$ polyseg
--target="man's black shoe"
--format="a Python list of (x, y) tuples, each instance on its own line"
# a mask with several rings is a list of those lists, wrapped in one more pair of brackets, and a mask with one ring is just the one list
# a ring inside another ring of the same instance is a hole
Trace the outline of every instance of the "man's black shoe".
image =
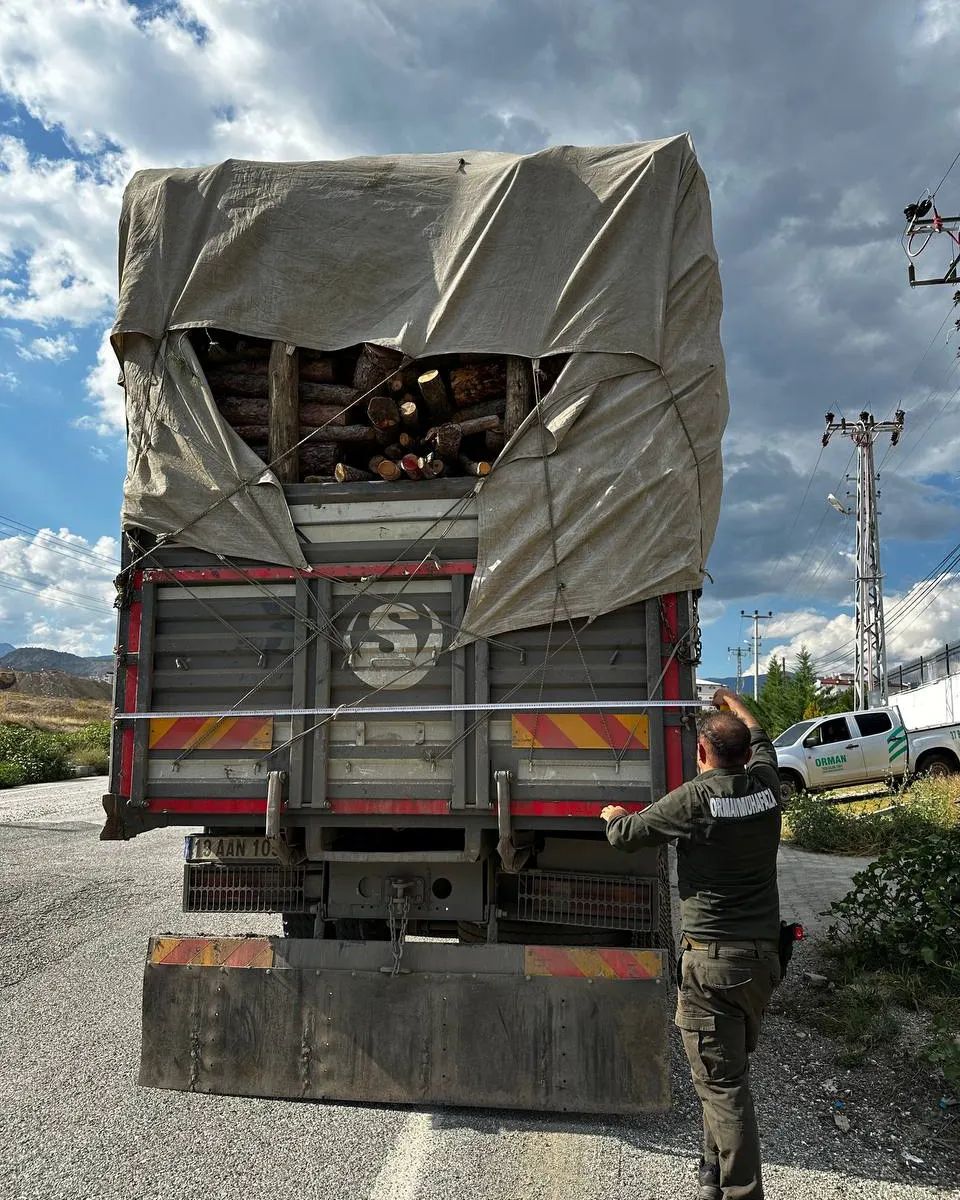
[(701, 1158), (698, 1171), (698, 1181), (699, 1185), (698, 1200), (724, 1200), (720, 1183), (720, 1173), (718, 1164), (708, 1164)]

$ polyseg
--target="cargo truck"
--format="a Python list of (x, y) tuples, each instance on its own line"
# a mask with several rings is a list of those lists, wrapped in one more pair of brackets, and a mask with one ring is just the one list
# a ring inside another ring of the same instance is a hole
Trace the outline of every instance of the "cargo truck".
[[(694, 770), (698, 593), (719, 504), (719, 443), (726, 414), (717, 277), (705, 183), (688, 138), (624, 147), (287, 165), (231, 163), (201, 171), (142, 172), (128, 187), (121, 226), (121, 302), (113, 338), (123, 370), (131, 448), (124, 500), (114, 727), (104, 839), (129, 839), (166, 826), (184, 826), (183, 911), (237, 915), (235, 936), (158, 935), (149, 942), (144, 973), (141, 1084), (261, 1096), (628, 1113), (669, 1104), (667, 1032), (673, 956), (666, 850), (624, 855), (608, 846), (598, 812), (608, 802), (639, 811)], [(496, 380), (505, 361), (507, 396), (480, 400), (508, 426), (483, 477), (472, 454), (441, 457), (452, 424), (475, 431), (459, 393)], [(378, 427), (392, 395), (409, 405), (449, 404), (444, 433), (420, 431), (420, 463), (388, 477), (397, 456)], [(244, 935), (249, 913), (277, 914), (276, 936)], [(347, 456), (341, 429), (373, 451), (369, 471)], [(303, 422), (334, 387), (346, 413)], [(249, 427), (259, 403), (269, 432), (264, 448)]]

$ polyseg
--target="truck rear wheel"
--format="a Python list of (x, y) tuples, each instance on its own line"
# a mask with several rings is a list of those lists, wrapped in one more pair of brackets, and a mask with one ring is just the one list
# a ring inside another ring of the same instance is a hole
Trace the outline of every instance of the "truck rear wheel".
[(785, 807), (804, 790), (802, 780), (794, 772), (788, 771), (779, 771), (780, 779), (780, 796), (781, 802)]
[(918, 774), (924, 774), (932, 778), (945, 778), (957, 773), (957, 763), (949, 754), (945, 753), (932, 752), (922, 758), (918, 764)]

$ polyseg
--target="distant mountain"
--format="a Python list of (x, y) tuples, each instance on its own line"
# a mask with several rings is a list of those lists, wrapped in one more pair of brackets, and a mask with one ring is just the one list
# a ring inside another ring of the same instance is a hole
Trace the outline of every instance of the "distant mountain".
[(15, 647), (11, 644), (3, 642), (0, 642), (0, 658), (10, 653), (15, 650)]
[(82, 678), (100, 678), (112, 672), (113, 668), (113, 656), (103, 656), (87, 658), (42, 647), (22, 647), (14, 649), (0, 657), (0, 668), (31, 673), (54, 671)]
[(8, 695), (17, 694), (49, 698), (53, 700), (89, 700), (107, 703), (111, 698), (111, 686), (106, 680), (80, 677), (62, 672), (47, 670), (39, 672), (23, 672), (0, 668), (0, 690)]

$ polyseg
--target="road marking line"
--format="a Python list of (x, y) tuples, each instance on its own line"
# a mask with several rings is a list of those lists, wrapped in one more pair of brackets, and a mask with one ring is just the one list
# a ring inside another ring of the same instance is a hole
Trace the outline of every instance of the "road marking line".
[(380, 1169), (369, 1194), (368, 1200), (416, 1200), (420, 1193), (419, 1185), (424, 1165), (430, 1151), (432, 1138), (431, 1118), (429, 1114), (416, 1112), (408, 1116), (389, 1155)]

